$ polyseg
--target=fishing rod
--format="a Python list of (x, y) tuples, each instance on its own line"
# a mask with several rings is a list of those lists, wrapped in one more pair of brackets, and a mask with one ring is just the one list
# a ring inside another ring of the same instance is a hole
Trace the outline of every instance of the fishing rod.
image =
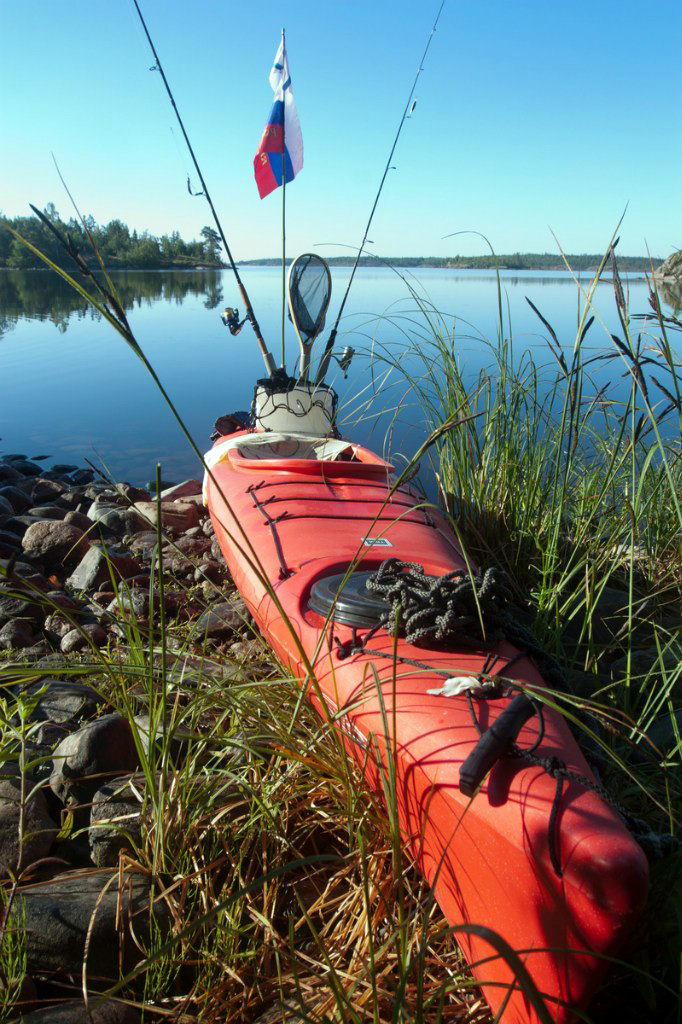
[(416, 105), (416, 100), (413, 100), (415, 90), (444, 6), (446, 0), (442, 0), (436, 17), (433, 24), (412, 85), (408, 97), (388, 158), (386, 165), (369, 217), (362, 242), (357, 254), (346, 289), (339, 310), (337, 317), (324, 350), (316, 378), (316, 384), (322, 383), (327, 372), (331, 358), (339, 324), (358, 265), (366, 244), (371, 225), (387, 175), (391, 167), (391, 162), (405, 121)]
[[(137, 0), (132, 0), (147, 38), (155, 60), (155, 68), (159, 71), (182, 132), (201, 184), (202, 192), (195, 194), (204, 196), (208, 203), (241, 295), (246, 311), (246, 317), (252, 326), (270, 378), (276, 374), (276, 367), (272, 356), (267, 348), (249, 298), (233, 258), (225, 235), (191, 144), (158, 55)], [(236, 315), (228, 324), (232, 333), (237, 333), (241, 326)]]

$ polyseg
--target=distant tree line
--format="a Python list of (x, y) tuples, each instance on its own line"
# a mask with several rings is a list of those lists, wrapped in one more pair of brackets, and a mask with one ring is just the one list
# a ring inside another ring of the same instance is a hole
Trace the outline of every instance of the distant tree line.
[[(98, 317), (86, 299), (55, 274), (35, 275), (28, 270), (5, 274), (0, 273), (0, 336), (23, 318), (46, 317), (62, 332), (67, 330), (73, 318)], [(125, 310), (151, 306), (158, 301), (181, 303), (189, 296), (203, 298), (205, 308), (211, 310), (223, 303), (222, 274), (216, 268), (186, 269), (173, 268), (163, 273), (138, 273), (120, 269), (113, 272), (118, 299)]]
[[(562, 257), (556, 254), (515, 253), (502, 255), (433, 257), (392, 257), (380, 258), (369, 256), (360, 257), (359, 266), (375, 266), (382, 265), (401, 268), (418, 268), (423, 267), (469, 269), (487, 269), (496, 268), (514, 270), (566, 270), (566, 265)], [(622, 271), (646, 271), (659, 266), (663, 260), (643, 257), (618, 256), (618, 265)], [(585, 271), (596, 270), (603, 258), (603, 254), (566, 255), (569, 266), (576, 271)], [(354, 256), (327, 257), (327, 262), (334, 266), (351, 266), (354, 262)], [(242, 265), (276, 265), (282, 261), (275, 258), (241, 261)]]
[[(220, 238), (215, 230), (207, 226), (202, 229), (200, 240), (185, 241), (177, 231), (157, 237), (146, 231), (139, 233), (116, 218), (105, 225), (98, 225), (91, 215), (84, 217), (85, 224), (106, 266), (110, 268), (141, 269), (157, 269), (177, 267), (221, 267)], [(4, 218), (0, 212), (0, 220), (5, 220), (25, 238), (57, 264), (70, 270), (73, 266), (56, 236), (35, 216)], [(0, 227), (0, 267), (15, 269), (31, 269), (45, 266), (41, 260), (6, 230)], [(52, 202), (42, 211), (62, 236), (68, 235), (89, 265), (96, 266), (98, 261), (80, 222), (73, 218), (64, 222)]]

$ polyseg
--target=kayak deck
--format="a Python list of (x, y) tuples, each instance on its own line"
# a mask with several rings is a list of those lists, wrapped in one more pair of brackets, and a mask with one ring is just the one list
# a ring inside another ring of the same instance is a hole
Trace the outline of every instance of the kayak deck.
[[(503, 677), (520, 687), (543, 692), (546, 686), (533, 662), (505, 640), (492, 646), (416, 646), (378, 631), (365, 642), (367, 631), (320, 615), (310, 605), (315, 583), (348, 570), (376, 570), (387, 557), (418, 563), (433, 577), (468, 567), (446, 522), (407, 486), (396, 487), (391, 465), (361, 446), (323, 438), (288, 445), (269, 435), (245, 432), (218, 439), (210, 457), (207, 497), (216, 535), (236, 584), (259, 627), (279, 657), (304, 684), (316, 709), (342, 732), (346, 744), (378, 792), (389, 761), (395, 766), (396, 800), (403, 837), (451, 925), (483, 925), (499, 934), (521, 957), (557, 1022), (568, 1022), (574, 1009), (584, 1008), (604, 975), (607, 958), (619, 949), (646, 898), (648, 871), (645, 857), (617, 815), (590, 787), (568, 777), (561, 783), (541, 765), (506, 758), (499, 761), (472, 800), (459, 790), (459, 768), (486, 729), (509, 705), (508, 697), (445, 696), (447, 680)], [(524, 749), (540, 741), (535, 755), (549, 765), (558, 757), (573, 774), (595, 781), (562, 715), (545, 706), (543, 736), (537, 716), (524, 724), (517, 742)], [(514, 981), (510, 968), (482, 936), (472, 933), (457, 936), (493, 1010), (501, 1008)], [(503, 1019), (507, 1023), (536, 1021), (536, 1014), (518, 987), (508, 999)]]

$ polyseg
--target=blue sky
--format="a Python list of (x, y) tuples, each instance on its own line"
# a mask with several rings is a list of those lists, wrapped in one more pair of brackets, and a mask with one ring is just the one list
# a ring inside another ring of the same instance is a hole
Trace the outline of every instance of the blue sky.
[[(682, 245), (682, 130), (679, 113), (682, 42), (682, 4), (677, 0), (604, 0), (568, 3), (447, 0), (418, 86), (416, 111), (404, 127), (370, 235), (378, 255), (441, 255), (484, 252), (484, 243), (473, 234), (443, 240), (449, 232), (478, 231), (488, 236), (497, 251), (557, 251), (552, 230), (567, 253), (603, 251), (626, 205), (620, 252), (664, 256)], [(141, 0), (142, 8), (236, 259), (278, 255), (281, 230), (281, 191), (259, 200), (251, 165), (273, 98), (267, 79), (284, 18), (290, 67), (306, 151), (303, 170), (287, 191), (288, 249), (291, 254), (321, 245), (320, 252), (331, 256), (359, 243), (439, 0), (367, 0), (236, 3), (225, 0)], [(52, 152), (81, 209), (103, 224), (114, 217), (157, 234), (177, 230), (194, 238), (211, 217), (204, 200), (188, 196), (185, 183), (190, 162), (160, 79), (130, 0), (0, 0), (3, 59), (0, 68), (0, 209), (13, 216), (53, 200), (63, 216), (71, 212), (53, 164)]]

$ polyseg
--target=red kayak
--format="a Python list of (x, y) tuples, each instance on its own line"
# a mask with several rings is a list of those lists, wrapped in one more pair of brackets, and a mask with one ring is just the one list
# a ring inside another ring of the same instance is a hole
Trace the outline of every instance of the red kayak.
[[(402, 835), (451, 926), (482, 925), (496, 933), (517, 953), (543, 997), (552, 1021), (566, 1022), (587, 1005), (638, 916), (647, 895), (648, 861), (616, 812), (595, 790), (593, 776), (563, 716), (545, 705), (542, 715), (528, 714), (528, 693), (548, 693), (534, 659), (505, 639), (495, 644), (395, 640), (380, 613), (391, 606), (377, 588), (377, 571), (388, 558), (392, 573), (414, 573), (404, 563), (417, 563), (426, 581), (469, 572), (450, 528), (407, 485), (395, 486), (394, 468), (372, 451), (319, 430), (308, 432), (291, 384), (287, 394), (271, 397), (273, 408), (286, 403), (292, 415), (284, 432), (262, 429), (268, 407), (255, 403), (257, 429), (220, 436), (208, 456), (207, 501), (218, 540), (234, 580), (265, 639), (303, 685), (320, 714), (333, 720), (373, 786), (380, 788), (377, 760), (394, 763)], [(493, 1011), (503, 1009), (504, 1024), (538, 1021), (537, 1014), (502, 956), (480, 934), (461, 932), (456, 936)], [(307, 386), (311, 416), (321, 390)], [(509, 756), (511, 741), (529, 756)]]

